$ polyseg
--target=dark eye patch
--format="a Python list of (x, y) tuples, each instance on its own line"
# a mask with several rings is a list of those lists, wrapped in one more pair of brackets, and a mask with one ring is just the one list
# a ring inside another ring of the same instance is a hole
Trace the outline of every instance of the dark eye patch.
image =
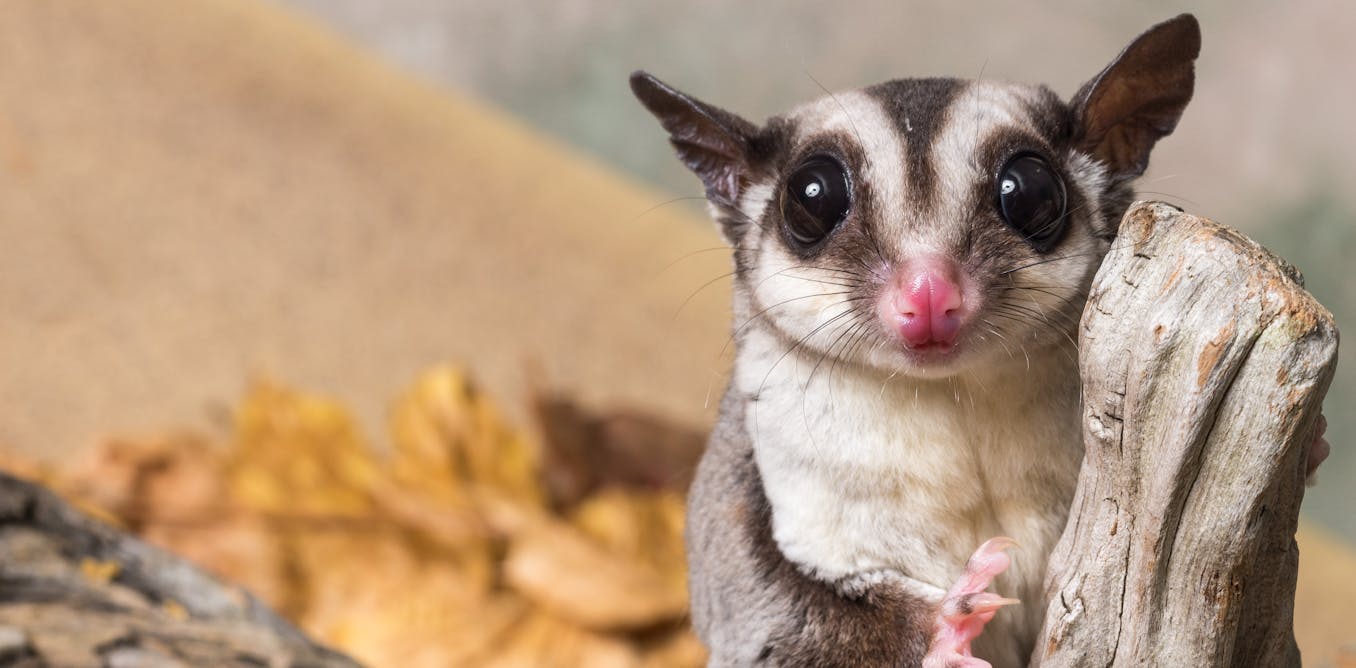
[[(979, 235), (998, 224), (1003, 236), (1012, 242), (1011, 232), (1016, 232), (1025, 243), (1020, 244), (1041, 254), (1051, 252), (1067, 235), (1084, 200), (1077, 181), (1071, 181), (1063, 163), (1065, 137), (1041, 137), (1028, 129), (1004, 128), (992, 132), (981, 144), (975, 155), (976, 178), (971, 195)], [(1006, 180), (1010, 191), (1004, 194)]]

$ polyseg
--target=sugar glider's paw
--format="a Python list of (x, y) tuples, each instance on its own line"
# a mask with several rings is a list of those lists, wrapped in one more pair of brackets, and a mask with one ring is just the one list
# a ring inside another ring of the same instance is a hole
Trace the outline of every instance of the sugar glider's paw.
[(932, 640), (928, 653), (922, 663), (923, 668), (990, 668), (990, 663), (972, 656), (970, 645), (1001, 607), (1020, 602), (985, 591), (996, 576), (1008, 568), (1011, 559), (1004, 551), (1016, 544), (1011, 538), (998, 537), (986, 541), (969, 559), (964, 573), (946, 594), (934, 623)]
[(1316, 482), (1316, 471), (1320, 464), (1329, 456), (1331, 449), (1329, 442), (1324, 438), (1327, 427), (1326, 417), (1320, 414), (1314, 437), (1310, 445), (1307, 459), (1306, 484), (1312, 487)]

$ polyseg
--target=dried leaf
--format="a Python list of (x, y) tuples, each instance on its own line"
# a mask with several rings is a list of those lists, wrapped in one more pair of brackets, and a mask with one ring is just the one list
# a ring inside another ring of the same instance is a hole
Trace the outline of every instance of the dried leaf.
[(545, 521), (513, 537), (504, 569), (507, 582), (526, 597), (563, 618), (589, 629), (608, 630), (645, 628), (679, 618), (685, 613), (687, 600), (685, 587), (677, 586), (657, 568), (610, 550), (575, 527), (560, 521)]
[(573, 523), (593, 539), (617, 556), (632, 562), (644, 564), (664, 579), (669, 590), (680, 591), (686, 599), (686, 566), (683, 533), (684, 503), (676, 492), (647, 492), (612, 489), (603, 492), (583, 502), (573, 514)]
[[(145, 537), (249, 588), (315, 636), (374, 666), (428, 667), (461, 666), (577, 666), (683, 668), (701, 666), (706, 654), (683, 624), (686, 606), (682, 538), (682, 501), (677, 491), (654, 489), (653, 476), (607, 470), (607, 447), (642, 462), (649, 437), (644, 428), (599, 451), (580, 440), (592, 492), (572, 498), (567, 517), (548, 501), (540, 447), (504, 421), (495, 406), (454, 369), (439, 368), (422, 375), (391, 409), (391, 456), (377, 457), (348, 413), (333, 401), (265, 383), (255, 384), (237, 410), (233, 446), (222, 451), (194, 436), (108, 442), (71, 471), (47, 470), (20, 461), (59, 490)], [(628, 422), (576, 414), (592, 426), (580, 433), (616, 439)], [(83, 564), (87, 578), (116, 578), (116, 563)], [(167, 616), (187, 615), (182, 606), (169, 600), (163, 608)], [(656, 470), (673, 470), (667, 459)]]
[(237, 412), (235, 446), (229, 468), (232, 496), (246, 506), (267, 513), (304, 516), (371, 516), (370, 488), (382, 474), (380, 465), (349, 415), (337, 403), (265, 383), (255, 385)]
[(706, 441), (704, 432), (633, 410), (590, 411), (567, 397), (544, 392), (535, 399), (534, 410), (544, 439), (546, 464), (543, 474), (553, 502), (559, 507), (570, 507), (600, 489), (614, 487), (686, 491)]
[(64, 475), (59, 488), (87, 504), (103, 508), (117, 516), (122, 523), (135, 528), (147, 523), (192, 518), (220, 512), (225, 495), (221, 458), (214, 448), (200, 439), (188, 434), (144, 441), (113, 440), (104, 443)]
[(365, 599), (356, 603), (348, 613), (334, 616), (315, 626), (333, 643), (371, 666), (399, 666), (413, 668), (443, 668), (449, 666), (483, 666), (490, 657), (503, 650), (513, 632), (531, 611), (521, 597), (497, 596), (473, 608), (453, 606), (430, 597), (412, 601), (393, 595), (382, 599)]
[(683, 627), (669, 634), (644, 653), (644, 668), (699, 668), (706, 665), (709, 657), (707, 650), (697, 637)]
[(425, 373), (393, 408), (391, 420), (394, 454), (391, 469), (393, 478), (401, 484), (428, 493), (435, 499), (444, 496), (451, 500), (468, 493), (489, 493), (530, 506), (541, 506), (544, 500), (536, 448), (522, 435), (506, 425), (491, 402), (478, 392), (460, 372), (444, 367)]
[(521, 623), (507, 639), (500, 653), (489, 658), (482, 664), (488, 668), (569, 668), (577, 666), (604, 668), (640, 668), (642, 660), (638, 652), (623, 640), (587, 631), (547, 614), (537, 613)]
[[(429, 549), (414, 536), (394, 531), (313, 533), (295, 537), (291, 546), (292, 568), (303, 575), (308, 607), (297, 616), (307, 630), (367, 657), (384, 646), (438, 646), (451, 627), (477, 628), (479, 612), (491, 604), (497, 561), (486, 545), (468, 545), (461, 553)], [(411, 665), (391, 654), (374, 665)], [(404, 642), (395, 644), (397, 630)]]

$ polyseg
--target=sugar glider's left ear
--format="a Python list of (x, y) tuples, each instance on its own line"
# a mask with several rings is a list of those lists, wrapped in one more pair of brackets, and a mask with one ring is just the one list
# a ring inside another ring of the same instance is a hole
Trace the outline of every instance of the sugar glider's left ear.
[(1200, 51), (1201, 39), (1198, 21), (1190, 14), (1183, 14), (1152, 27), (1137, 38), (1101, 73), (1082, 87), (1072, 100), (1075, 145), (1108, 166), (1113, 181), (1123, 181), (1142, 175), (1148, 164), (1150, 152), (1157, 140), (1171, 133), (1194, 91), (1194, 62)]
[(680, 158), (704, 183), (707, 197), (714, 203), (734, 207), (750, 173), (750, 142), (757, 130), (754, 125), (731, 113), (693, 98), (673, 88), (646, 72), (638, 71), (630, 76), (630, 85), (637, 98), (660, 122), (670, 136), (670, 142)]

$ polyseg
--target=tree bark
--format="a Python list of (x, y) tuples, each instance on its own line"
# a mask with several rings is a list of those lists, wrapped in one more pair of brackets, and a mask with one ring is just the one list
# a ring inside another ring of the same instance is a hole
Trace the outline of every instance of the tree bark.
[(1304, 486), (1308, 452), (1336, 362), (1338, 333), (1330, 313), (1305, 292), (1299, 271), (1237, 232), (1162, 203), (1138, 203), (1126, 213), (1118, 238), (1094, 281), (1079, 331), (1086, 453), (1068, 523), (1052, 556), (1046, 582), (1047, 614), (1032, 666), (1299, 666), (1292, 621), (1298, 554), (1294, 538)]
[(357, 668), (357, 662), (315, 643), (239, 587), (222, 582), (186, 562), (114, 528), (84, 516), (42, 487), (0, 472), (0, 666), (116, 667), (121, 666), (173, 667), (203, 666)]

